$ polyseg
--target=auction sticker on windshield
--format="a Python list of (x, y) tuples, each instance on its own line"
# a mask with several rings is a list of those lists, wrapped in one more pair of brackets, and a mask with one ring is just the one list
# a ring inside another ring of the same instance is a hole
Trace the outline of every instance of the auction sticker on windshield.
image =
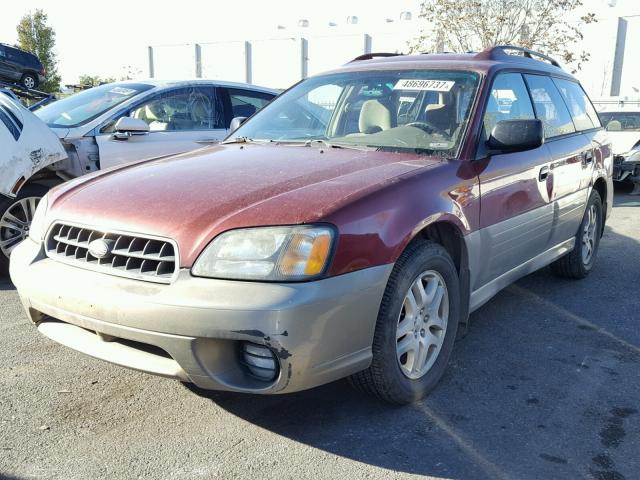
[(397, 82), (393, 88), (395, 90), (420, 90), (445, 92), (449, 92), (455, 83), (454, 81), (436, 80), (405, 79), (404, 79), (402, 79)]

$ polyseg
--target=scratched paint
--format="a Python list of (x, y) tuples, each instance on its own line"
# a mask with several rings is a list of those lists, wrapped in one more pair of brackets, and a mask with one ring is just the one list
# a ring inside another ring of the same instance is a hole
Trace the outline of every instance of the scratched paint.
[(4, 95), (0, 95), (0, 105), (11, 112), (18, 121), (13, 127), (16, 135), (12, 134), (4, 123), (0, 121), (0, 193), (9, 196), (14, 196), (12, 190), (18, 181), (23, 178), (27, 180), (36, 173), (46, 167), (67, 157), (66, 153), (57, 136), (49, 127), (28, 110)]

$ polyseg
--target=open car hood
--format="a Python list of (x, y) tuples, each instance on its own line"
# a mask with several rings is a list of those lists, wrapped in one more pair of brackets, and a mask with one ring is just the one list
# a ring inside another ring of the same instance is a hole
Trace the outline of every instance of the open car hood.
[(42, 121), (18, 102), (5, 95), (0, 95), (0, 194), (12, 197), (18, 193), (16, 186), (27, 180), (35, 173), (45, 167), (66, 158), (67, 155), (57, 135)]

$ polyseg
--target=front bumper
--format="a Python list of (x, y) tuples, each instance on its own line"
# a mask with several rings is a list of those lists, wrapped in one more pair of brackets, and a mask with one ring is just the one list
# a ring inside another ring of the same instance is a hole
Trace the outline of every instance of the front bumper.
[(613, 180), (618, 181), (623, 181), (627, 180), (636, 182), (640, 180), (640, 161), (628, 161), (621, 155), (614, 156), (613, 175)]
[[(130, 368), (193, 383), (202, 388), (257, 393), (284, 393), (314, 387), (354, 373), (367, 367), (371, 359), (371, 346), (378, 310), (392, 265), (385, 265), (313, 282), (283, 284), (218, 280), (192, 277), (188, 270), (182, 270), (174, 283), (165, 285), (117, 277), (63, 264), (45, 256), (42, 247), (29, 239), (12, 251), (10, 273), (28, 315), (42, 333), (58, 342), (92, 356)], [(279, 364), (279, 372), (275, 380), (267, 382), (252, 377), (240, 360), (241, 343), (246, 341), (270, 347)]]

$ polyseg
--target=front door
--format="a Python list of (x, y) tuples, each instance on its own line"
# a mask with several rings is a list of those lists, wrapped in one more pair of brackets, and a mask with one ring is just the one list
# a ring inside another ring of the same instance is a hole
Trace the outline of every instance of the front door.
[(551, 202), (553, 191), (549, 174), (551, 161), (546, 144), (530, 151), (492, 155), (483, 154), (484, 145), (492, 129), (498, 121), (510, 119), (535, 119), (535, 114), (521, 73), (502, 73), (495, 78), (485, 111), (483, 133), (479, 153), (481, 204), (480, 225), (481, 257), (471, 290), (476, 290), (545, 251), (548, 245), (553, 217)]
[[(197, 86), (166, 91), (147, 99), (131, 108), (125, 115), (144, 120), (149, 126), (150, 131), (145, 134), (131, 136), (125, 139), (118, 139), (110, 128), (95, 137), (99, 148), (100, 168), (102, 169), (134, 161), (182, 153), (214, 144), (225, 138), (227, 131), (225, 127), (225, 117), (217, 89), (205, 86)], [(115, 118), (110, 125), (115, 123)]]

